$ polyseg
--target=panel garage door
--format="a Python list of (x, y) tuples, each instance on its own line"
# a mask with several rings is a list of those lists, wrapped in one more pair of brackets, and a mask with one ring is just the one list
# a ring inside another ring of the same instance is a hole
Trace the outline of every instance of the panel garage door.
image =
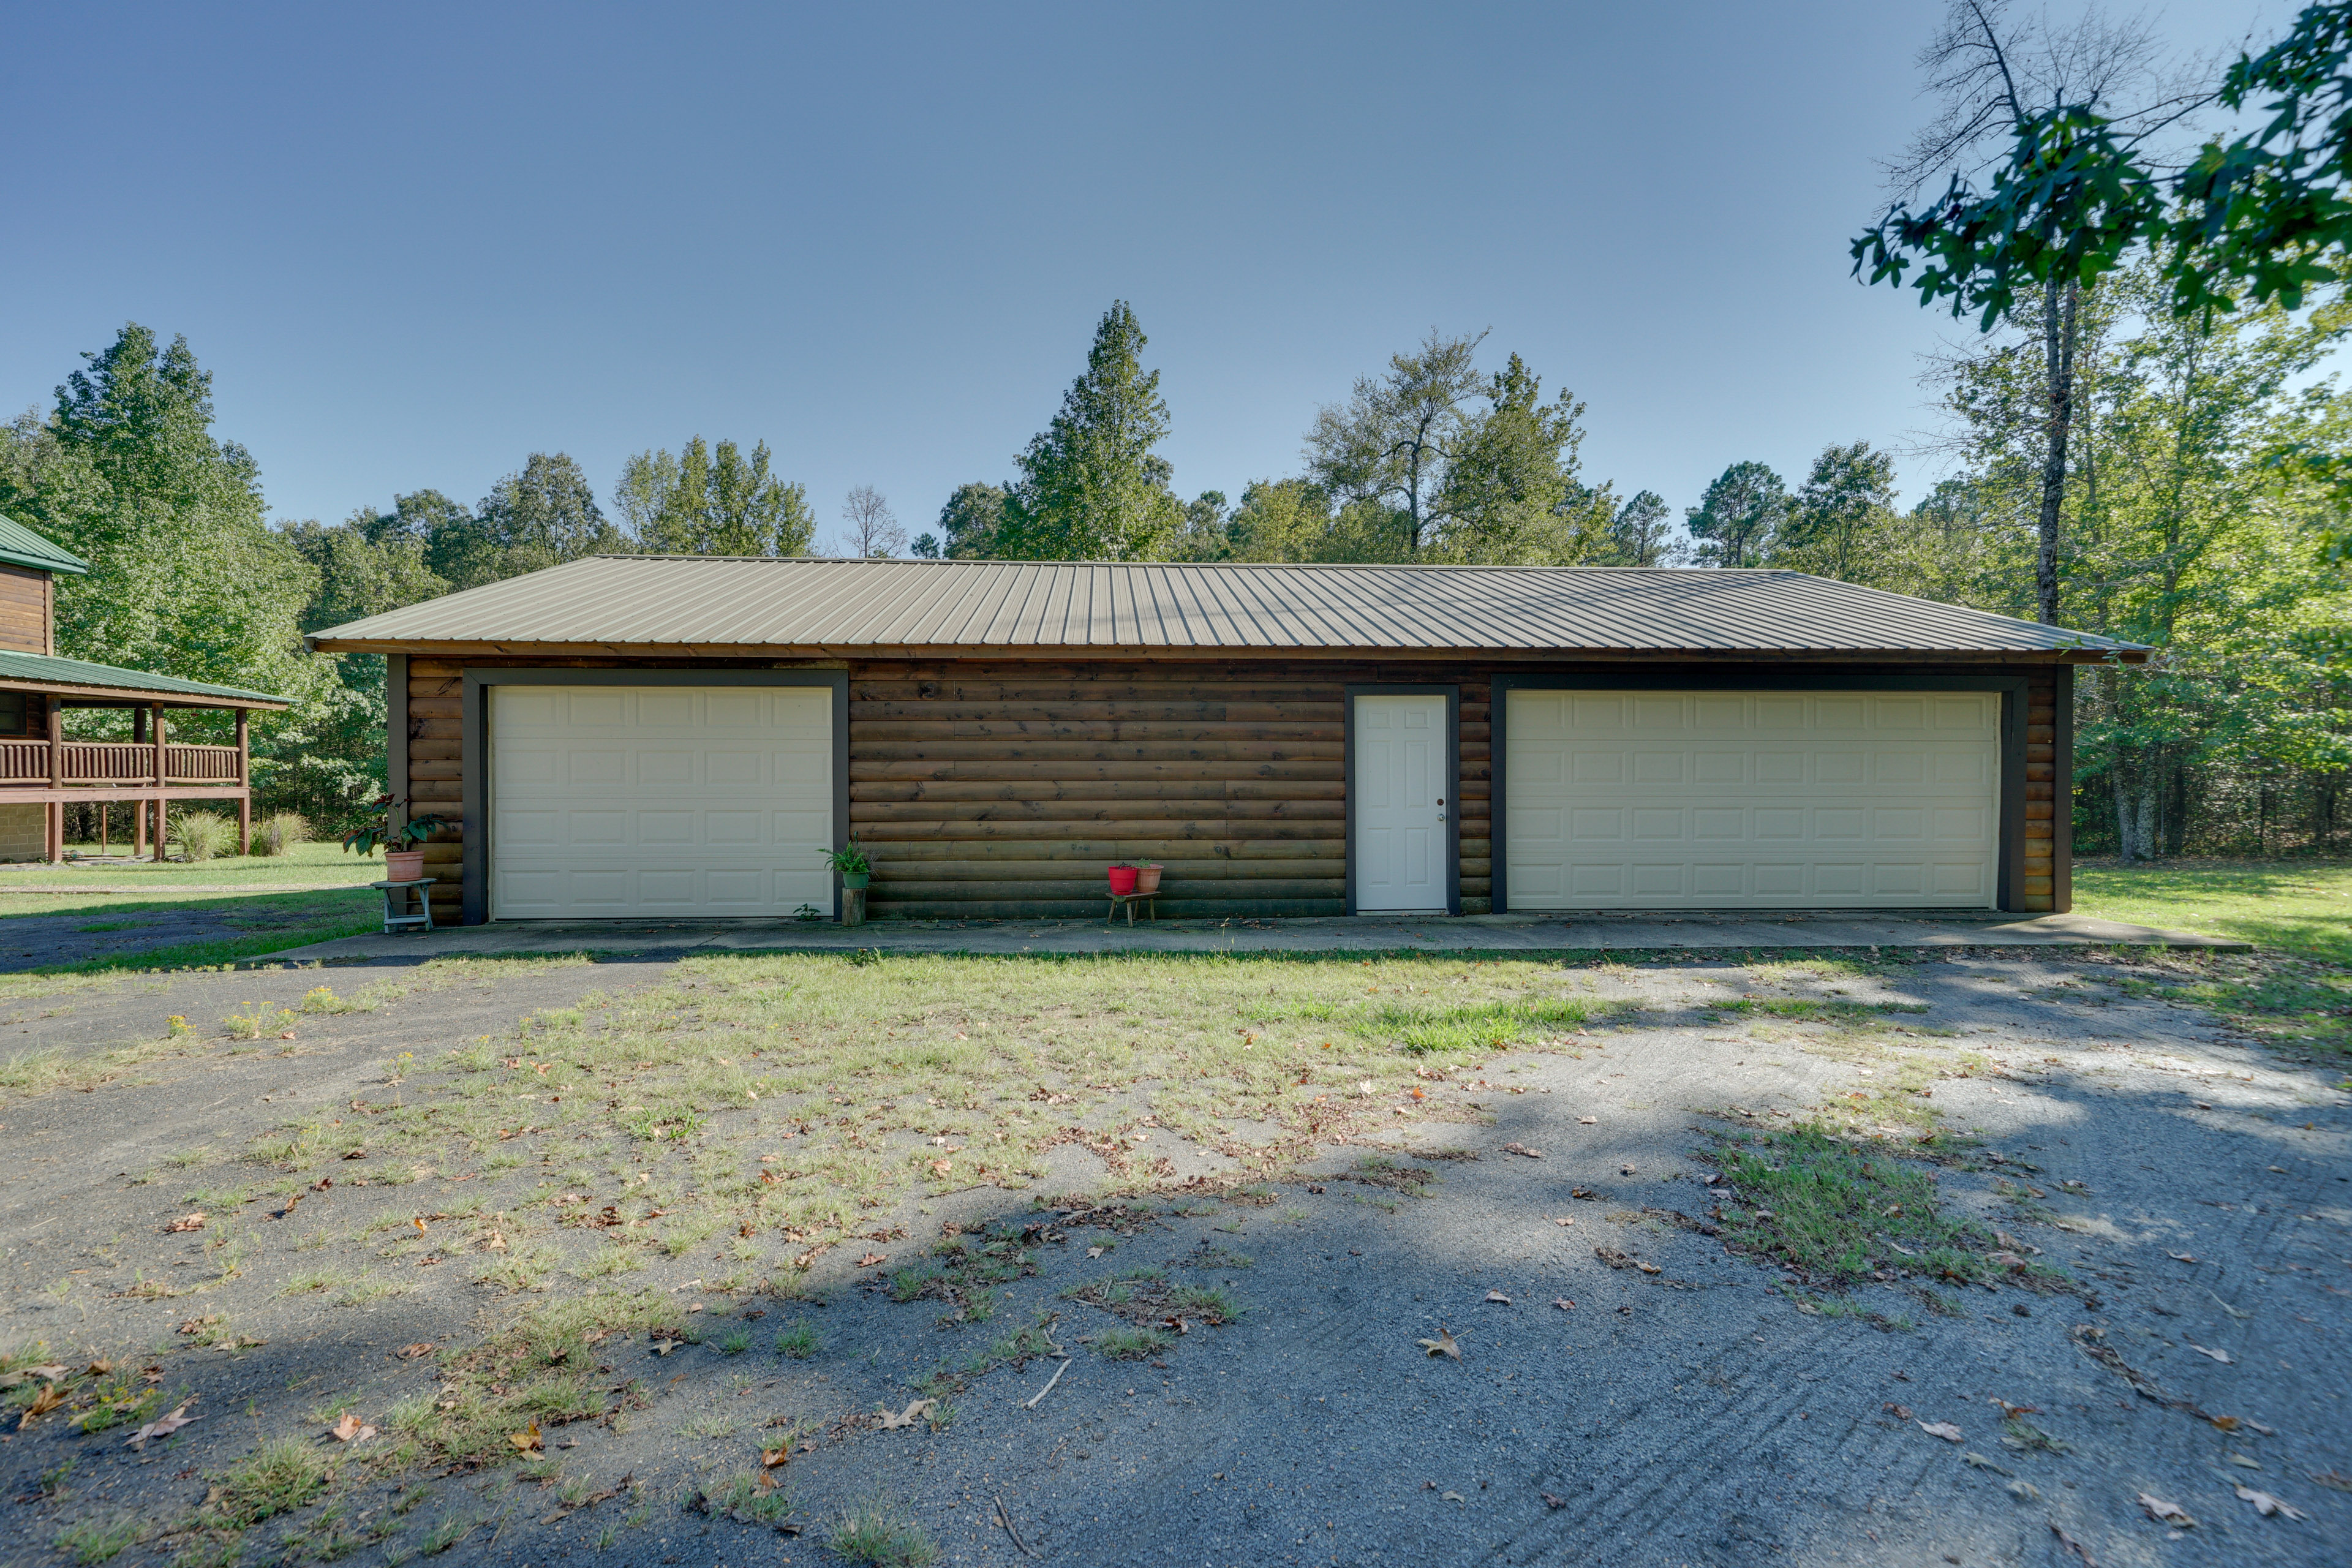
[(833, 913), (832, 875), (820, 858), (834, 835), (830, 688), (505, 685), (488, 687), (491, 917), (499, 919), (789, 915), (803, 902)]
[(1509, 909), (1986, 907), (1995, 902), (2000, 697), (1997, 693), (1614, 691), (1510, 691), (1506, 714), (1507, 898)]

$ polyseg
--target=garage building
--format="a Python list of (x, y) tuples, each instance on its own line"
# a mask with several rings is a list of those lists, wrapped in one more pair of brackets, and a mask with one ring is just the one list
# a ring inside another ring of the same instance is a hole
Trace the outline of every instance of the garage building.
[(412, 812), (437, 811), (457, 824), (426, 847), (444, 918), (508, 920), (832, 915), (836, 887), (820, 855), (855, 833), (873, 856), (875, 918), (1020, 918), (1100, 914), (1104, 868), (1118, 860), (1164, 865), (1162, 915), (1212, 917), (1617, 910), (1975, 909), (2064, 911), (2069, 906), (2072, 676), (2078, 663), (2144, 661), (2144, 647), (1785, 571), (968, 562), (596, 556), (315, 633), (317, 648), (389, 656), (391, 774)]

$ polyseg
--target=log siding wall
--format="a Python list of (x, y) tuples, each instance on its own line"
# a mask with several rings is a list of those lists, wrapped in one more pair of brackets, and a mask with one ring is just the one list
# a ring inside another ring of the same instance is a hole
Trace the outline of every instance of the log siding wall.
[[(1445, 684), (1459, 687), (1461, 776), (1456, 784), (1464, 913), (1492, 910), (1491, 677), (1528, 668), (1376, 660), (849, 661), (849, 819), (876, 862), (868, 909), (875, 919), (1049, 918), (1102, 914), (1102, 868), (1115, 859), (1156, 860), (1165, 867), (1160, 912), (1168, 917), (1332, 915), (1345, 912), (1344, 689), (1354, 684)], [(462, 898), (462, 677), (465, 668), (773, 668), (761, 661), (444, 658), (407, 658), (407, 793), (416, 812), (439, 811), (455, 824), (425, 847), (436, 917), (457, 920)], [(2024, 674), (2028, 681), (2022, 874), (2011, 903), (2027, 910), (2063, 908), (2065, 842), (2054, 803), (2069, 797), (2058, 700), (2071, 670), (1946, 665), (1874, 667), (1883, 674)], [(1545, 667), (1548, 674), (1625, 672), (1621, 664)]]
[(51, 577), (49, 574), (0, 563), (0, 649), (47, 656), (52, 654)]

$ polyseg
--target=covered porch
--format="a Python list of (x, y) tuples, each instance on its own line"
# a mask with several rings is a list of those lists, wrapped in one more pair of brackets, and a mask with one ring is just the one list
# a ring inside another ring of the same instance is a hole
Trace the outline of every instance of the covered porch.
[[(197, 800), (236, 802), (240, 855), (249, 851), (251, 829), (250, 713), (285, 709), (287, 702), (271, 695), (46, 656), (0, 652), (0, 859), (62, 861), (68, 806), (131, 804), (130, 847), (134, 858), (163, 854), (172, 803)], [(227, 710), (234, 715), (234, 743), (189, 742), (173, 738), (173, 711)], [(65, 714), (73, 710), (128, 710), (131, 722), (129, 739), (84, 739), (67, 736)], [(100, 835), (110, 834), (110, 813), (100, 811)]]

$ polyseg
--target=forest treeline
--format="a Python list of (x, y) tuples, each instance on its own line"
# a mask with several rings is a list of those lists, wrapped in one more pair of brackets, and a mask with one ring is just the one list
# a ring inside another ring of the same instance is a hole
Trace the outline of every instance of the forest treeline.
[[(1899, 505), (1895, 457), (1864, 441), (1831, 444), (1793, 480), (1756, 460), (1732, 461), (1677, 521), (1661, 496), (1584, 475), (1582, 404), (1510, 353), (1481, 369), (1482, 337), (1433, 333), (1317, 413), (1304, 433), (1301, 471), (1181, 499), (1160, 447), (1171, 423), (1134, 310), (1113, 305), (1060, 409), (1000, 479), (961, 485), (911, 548), (917, 555), (979, 558), (1790, 568), (2028, 618), (2036, 616), (2047, 398), (2040, 322), (2031, 303), (1927, 368), (1939, 428), (1922, 458), (1947, 471), (1921, 500)], [(2294, 313), (2275, 305), (2185, 324), (2155, 306), (2160, 281), (2147, 269), (2106, 278), (2074, 302), (2075, 439), (2062, 498), (2056, 621), (2158, 649), (2146, 668), (2092, 668), (2079, 683), (2078, 843), (2150, 855), (2341, 850), (2352, 733), (2343, 668), (2352, 601), (2329, 542), (2343, 503), (2312, 464), (2278, 462), (2281, 450), (2344, 452), (2352, 439), (2352, 400), (2314, 372), (2352, 323), (2352, 309), (2333, 299)], [(383, 660), (306, 652), (303, 633), (598, 552), (793, 555), (819, 548), (806, 489), (779, 474), (768, 446), (702, 439), (632, 456), (604, 501), (568, 454), (537, 452), (471, 505), (425, 488), (335, 521), (267, 521), (256, 459), (214, 430), (209, 380), (186, 344), (131, 324), (0, 440), (0, 510), (92, 561), (89, 575), (58, 581), (58, 647), (69, 656), (280, 692), (296, 706), (256, 725), (257, 775), (268, 806), (338, 823), (383, 788)], [(853, 491), (836, 553), (890, 554), (908, 542), (882, 496)], [(119, 715), (76, 713), (82, 732), (107, 733)]]

